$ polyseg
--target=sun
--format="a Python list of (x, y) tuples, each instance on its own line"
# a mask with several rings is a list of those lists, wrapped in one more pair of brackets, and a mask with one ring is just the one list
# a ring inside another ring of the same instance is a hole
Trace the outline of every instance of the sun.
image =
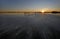
[(46, 11), (43, 10), (40, 12), (44, 13)]
[(41, 13), (44, 14), (44, 12), (46, 11), (42, 10)]
[(40, 11), (44, 14), (44, 12), (48, 11), (48, 8), (44, 8)]

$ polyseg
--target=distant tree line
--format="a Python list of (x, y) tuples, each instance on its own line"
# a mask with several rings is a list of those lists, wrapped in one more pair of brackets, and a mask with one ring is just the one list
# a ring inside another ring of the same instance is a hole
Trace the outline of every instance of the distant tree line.
[(60, 13), (60, 12), (56, 11), (52, 11), (51, 13)]

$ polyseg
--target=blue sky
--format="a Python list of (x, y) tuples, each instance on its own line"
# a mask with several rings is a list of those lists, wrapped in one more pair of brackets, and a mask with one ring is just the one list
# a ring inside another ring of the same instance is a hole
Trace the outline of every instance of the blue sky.
[(57, 10), (60, 10), (60, 0), (0, 0), (0, 10), (34, 10), (46, 8)]

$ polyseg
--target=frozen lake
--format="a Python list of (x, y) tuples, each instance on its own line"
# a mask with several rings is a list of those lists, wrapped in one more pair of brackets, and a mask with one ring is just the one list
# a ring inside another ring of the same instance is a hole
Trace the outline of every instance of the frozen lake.
[[(20, 38), (21, 39), (21, 37), (19, 37), (21, 32), (26, 32), (25, 35), (27, 32), (27, 30), (30, 35), (31, 33), (29, 32), (33, 32), (34, 34), (34, 31), (40, 32), (43, 37), (45, 33), (47, 35), (48, 35), (48, 32), (51, 37), (53, 37), (50, 39), (54, 39), (54, 37), (59, 38), (60, 38), (59, 35), (60, 37), (60, 15), (58, 14), (31, 14), (29, 15), (25, 14), (27, 15), (21, 14), (0, 14), (0, 38), (5, 38), (16, 39), (16, 35), (17, 37), (17, 39)], [(49, 36), (45, 36), (48, 38)], [(51, 33), (53, 36), (50, 35)], [(25, 33), (21, 34), (24, 35), (24, 34)], [(34, 36), (36, 33), (33, 35)], [(54, 36), (55, 34), (56, 36)], [(45, 37), (44, 36), (44, 38), (45, 38)], [(53, 34), (53, 33), (54, 33), (54, 34)]]

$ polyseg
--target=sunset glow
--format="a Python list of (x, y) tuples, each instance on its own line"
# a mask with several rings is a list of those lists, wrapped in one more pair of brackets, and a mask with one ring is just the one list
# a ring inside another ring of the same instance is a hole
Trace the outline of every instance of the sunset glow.
[(40, 11), (42, 12), (51, 11), (49, 10), (54, 11), (60, 11), (60, 0), (26, 0), (28, 1), (22, 0), (3, 0), (5, 1), (1, 0), (0, 1), (0, 11), (33, 11), (31, 12), (38, 11), (36, 12)]

